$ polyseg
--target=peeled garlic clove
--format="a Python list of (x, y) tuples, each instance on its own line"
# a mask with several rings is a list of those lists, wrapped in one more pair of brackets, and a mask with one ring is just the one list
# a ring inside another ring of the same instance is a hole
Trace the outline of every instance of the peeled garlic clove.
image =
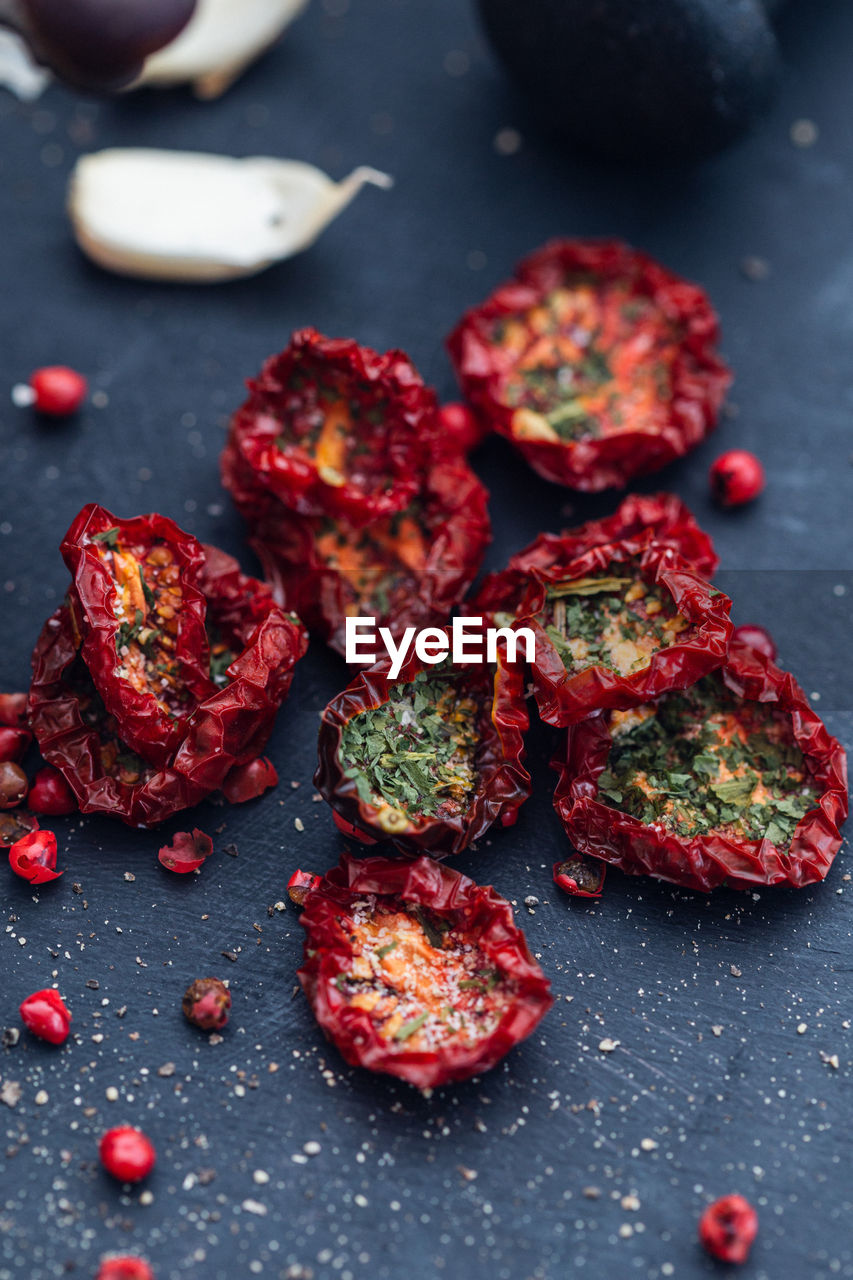
[(197, 0), (196, 11), (186, 28), (172, 43), (149, 58), (134, 87), (144, 85), (165, 86), (191, 82), (198, 96), (205, 99), (219, 96), (240, 76), (247, 66), (269, 47), (307, 4), (307, 0)]
[(371, 168), (360, 167), (338, 184), (317, 168), (301, 162), (262, 157), (242, 159), (191, 152), (115, 148), (83, 156), (78, 161), (70, 180), (68, 207), (78, 245), (99, 265), (121, 274), (153, 279), (189, 282), (215, 282), (251, 275), (308, 247), (367, 182), (387, 189), (393, 179)]
[(23, 40), (11, 31), (0, 30), (0, 85), (14, 94), (22, 101), (34, 101), (39, 97), (51, 80), (50, 73), (36, 64)]

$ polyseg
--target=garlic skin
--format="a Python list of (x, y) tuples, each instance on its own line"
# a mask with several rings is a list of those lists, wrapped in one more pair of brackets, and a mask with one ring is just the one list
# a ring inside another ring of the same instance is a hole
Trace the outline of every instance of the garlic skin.
[(198, 98), (213, 99), (224, 93), (254, 60), (273, 44), (280, 34), (306, 7), (308, 0), (197, 0), (197, 8), (185, 29), (174, 41), (147, 59), (142, 73), (131, 87), (150, 86), (166, 87), (190, 81)]
[(371, 168), (361, 167), (337, 184), (323, 172), (307, 163), (263, 157), (243, 159), (192, 152), (114, 148), (80, 157), (72, 173), (68, 192), (68, 210), (79, 247), (97, 264), (119, 274), (155, 280), (210, 283), (249, 276), (308, 247), (366, 184), (389, 188), (393, 179)]

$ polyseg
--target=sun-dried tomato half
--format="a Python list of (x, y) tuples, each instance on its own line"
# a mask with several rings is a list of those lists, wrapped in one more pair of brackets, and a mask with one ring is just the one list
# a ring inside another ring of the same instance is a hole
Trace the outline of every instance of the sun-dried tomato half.
[(495, 622), (532, 630), (535, 641), (535, 658), (531, 665), (534, 691), (542, 720), (562, 727), (604, 708), (636, 706), (668, 690), (685, 687), (723, 662), (732, 628), (729, 616), (731, 601), (691, 570), (672, 548), (640, 538), (593, 546), (579, 556), (530, 573), (528, 588), (515, 617), (495, 613)]
[(277, 710), (287, 695), (295, 664), (305, 651), (307, 640), (299, 621), (276, 606), (269, 587), (242, 574), (235, 560), (215, 548), (205, 547), (197, 584), (205, 603), (212, 693), (197, 703), (184, 721), (180, 740), (165, 765), (154, 766), (129, 747), (116, 718), (105, 708), (85, 661), (72, 610), (63, 605), (45, 624), (33, 655), (34, 676), (30, 694), (31, 721), (44, 758), (61, 772), (76, 796), (81, 812), (109, 811), (131, 825), (152, 826), (220, 788), (230, 770), (259, 756), (269, 736)]
[(524, 734), (528, 727), (522, 667), (508, 663), (504, 652), (498, 647), (496, 662), (426, 666), (413, 653), (393, 680), (386, 661), (359, 675), (323, 712), (318, 744), (319, 762), (314, 784), (342, 821), (351, 824), (355, 834), (392, 841), (404, 850), (442, 857), (458, 853), (484, 834), (495, 822), (510, 826), (530, 793), (530, 777), (523, 765)]
[(575, 853), (567, 859), (553, 865), (553, 879), (555, 884), (569, 895), (586, 898), (596, 898), (602, 895), (607, 863)]
[(122, 521), (97, 504), (89, 504), (76, 516), (60, 548), (75, 583), (68, 600), (82, 638), (81, 655), (108, 712), (115, 717), (126, 744), (153, 765), (165, 765), (182, 739), (186, 721), (199, 703), (216, 691), (210, 672), (210, 653), (205, 625), (206, 601), (198, 583), (204, 560), (203, 546), (165, 517), (153, 514)]
[(788, 884), (797, 888), (824, 879), (841, 842), (839, 827), (848, 813), (846, 759), (842, 746), (828, 733), (795, 680), (758, 651), (734, 641), (725, 666), (685, 690), (664, 695), (652, 704), (593, 717), (569, 729), (566, 754), (554, 763), (559, 775), (554, 804), (573, 845), (584, 853), (606, 860), (629, 874), (648, 874), (686, 887), (708, 891), (722, 884), (741, 889), (760, 884)]
[(508, 903), (495, 892), (424, 856), (414, 860), (354, 859), (345, 854), (337, 866), (308, 892), (301, 921), (306, 930), (305, 957), (298, 976), (320, 1026), (348, 1063), (397, 1076), (422, 1089), (473, 1076), (492, 1067), (518, 1042), (531, 1034), (553, 1002), (549, 983), (531, 955)]
[(358, 525), (404, 510), (416, 494), (419, 474), (438, 436), (436, 398), (403, 352), (393, 350), (381, 355), (348, 339), (328, 339), (308, 327), (294, 333), (286, 350), (268, 359), (257, 379), (249, 382), (249, 399), (234, 415), (222, 461), (223, 482), (248, 520), (255, 518), (272, 502), (309, 516), (343, 516)]
[(498, 288), (483, 304), (467, 312), (447, 342), (463, 391), (475, 409), (516, 445), (529, 462), (543, 477), (587, 492), (625, 484), (632, 476), (656, 470), (698, 445), (713, 427), (731, 375), (716, 353), (718, 322), (705, 292), (619, 241), (554, 241), (519, 264), (514, 280)]
[(421, 489), (407, 509), (359, 528), (342, 519), (302, 517), (281, 507), (253, 525), (250, 541), (279, 600), (297, 612), (309, 627), (344, 655), (347, 616), (375, 617), (377, 626), (388, 626), (397, 638), (409, 626), (443, 625), (475, 577), (491, 535), (486, 490), (462, 460), (438, 462), (423, 475)]
[(466, 613), (493, 615), (496, 611), (516, 613), (529, 586), (531, 573), (536, 570), (546, 573), (582, 554), (594, 546), (631, 539), (646, 538), (675, 549), (692, 570), (709, 579), (714, 574), (719, 562), (710, 537), (699, 527), (692, 513), (675, 494), (659, 493), (654, 495), (628, 494), (612, 516), (592, 520), (559, 533), (542, 533), (525, 548), (511, 557), (505, 569), (485, 576), (474, 597), (466, 606)]

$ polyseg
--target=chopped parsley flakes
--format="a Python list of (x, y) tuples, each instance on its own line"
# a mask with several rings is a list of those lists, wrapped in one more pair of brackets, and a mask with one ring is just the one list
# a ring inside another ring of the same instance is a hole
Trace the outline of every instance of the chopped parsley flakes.
[(658, 823), (680, 836), (689, 837), (716, 832), (750, 840), (768, 839), (783, 852), (789, 846), (799, 821), (819, 800), (802, 753), (795, 743), (788, 718), (771, 707), (737, 699), (715, 673), (683, 693), (668, 694), (655, 705), (612, 715), (613, 744), (607, 768), (598, 778), (598, 800), (630, 814), (645, 824)]

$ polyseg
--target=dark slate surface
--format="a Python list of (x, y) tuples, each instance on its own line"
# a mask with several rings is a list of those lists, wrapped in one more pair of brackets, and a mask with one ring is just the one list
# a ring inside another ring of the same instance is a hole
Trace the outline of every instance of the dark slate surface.
[[(317, 648), (302, 665), (269, 749), (283, 777), (278, 792), (242, 810), (203, 806), (192, 820), (217, 834), (218, 852), (201, 875), (182, 882), (157, 866), (158, 837), (97, 819), (58, 822), (65, 877), (37, 894), (6, 877), (2, 1020), (13, 1025), (21, 997), (56, 978), (73, 1009), (75, 1037), (59, 1052), (25, 1037), (0, 1056), (1, 1080), (21, 1084), (17, 1107), (0, 1107), (3, 1147), (0, 1277), (92, 1276), (103, 1251), (142, 1250), (159, 1278), (487, 1276), (492, 1280), (565, 1276), (701, 1277), (716, 1270), (695, 1245), (695, 1222), (709, 1198), (738, 1189), (758, 1204), (762, 1231), (745, 1275), (779, 1280), (851, 1275), (849, 888), (843, 851), (825, 886), (804, 892), (693, 895), (611, 873), (600, 904), (566, 900), (551, 886), (550, 865), (566, 846), (550, 806), (549, 739), (539, 730), (530, 744), (538, 791), (517, 825), (458, 863), (516, 900), (542, 900), (522, 921), (560, 999), (541, 1031), (484, 1080), (422, 1097), (405, 1087), (348, 1070), (319, 1034), (293, 981), (302, 942), (294, 908), (268, 915), (294, 865), (324, 870), (341, 844), (311, 788), (317, 710), (344, 682), (343, 664)], [(288, 39), (221, 102), (201, 106), (180, 92), (97, 104), (54, 90), (30, 107), (0, 95), (0, 281), (3, 643), (0, 688), (22, 687), (37, 629), (65, 589), (57, 543), (78, 507), (94, 498), (125, 514), (159, 508), (202, 537), (243, 555), (241, 528), (217, 482), (223, 420), (261, 359), (301, 323), (408, 351), (445, 396), (454, 392), (441, 340), (464, 306), (480, 299), (522, 254), (553, 234), (620, 233), (707, 286), (721, 312), (737, 407), (712, 442), (658, 480), (683, 494), (715, 536), (740, 620), (764, 621), (837, 734), (853, 739), (849, 654), (853, 264), (850, 248), (853, 9), (843, 4), (794, 4), (782, 28), (789, 70), (774, 112), (754, 137), (693, 173), (629, 174), (575, 161), (537, 134), (481, 46), (464, 3), (318, 0)], [(367, 190), (313, 250), (253, 281), (210, 290), (148, 286), (104, 276), (77, 256), (63, 216), (63, 185), (77, 152), (119, 142), (304, 157), (339, 176), (362, 161), (386, 168), (398, 181), (391, 194)], [(615, 498), (576, 499), (533, 478), (498, 441), (476, 458), (493, 495), (494, 566), (542, 528), (612, 509)], [(45, 426), (10, 405), (8, 390), (35, 366), (56, 360), (87, 370), (101, 401), (70, 424)], [(765, 498), (735, 516), (714, 511), (705, 493), (706, 465), (722, 446), (756, 447), (770, 474)], [(123, 1120), (143, 1125), (156, 1142), (160, 1163), (143, 1193), (121, 1194), (94, 1162), (98, 1133)], [(231, 979), (235, 1014), (222, 1043), (213, 1046), (182, 1022), (178, 1000), (187, 982), (209, 972)], [(814, 146), (795, 148), (788, 129), (801, 116), (820, 127)], [(768, 279), (750, 283), (738, 266), (750, 254), (770, 263)], [(504, 155), (494, 139), (503, 129), (521, 130), (521, 148)]]

